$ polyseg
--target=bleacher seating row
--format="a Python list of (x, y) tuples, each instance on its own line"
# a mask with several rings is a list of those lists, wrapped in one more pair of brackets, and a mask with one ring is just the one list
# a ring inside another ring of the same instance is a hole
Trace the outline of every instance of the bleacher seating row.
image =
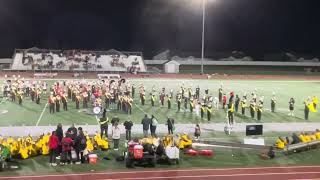
[(13, 63), (11, 68), (14, 70), (63, 70), (86, 71), (84, 70), (93, 71), (101, 71), (124, 72), (146, 72), (146, 67), (142, 55), (132, 54), (126, 54), (116, 51), (109, 52), (107, 51), (81, 51), (69, 50), (65, 51), (47, 50), (43, 50), (39, 49), (35, 50), (30, 50), (16, 50), (13, 59)]

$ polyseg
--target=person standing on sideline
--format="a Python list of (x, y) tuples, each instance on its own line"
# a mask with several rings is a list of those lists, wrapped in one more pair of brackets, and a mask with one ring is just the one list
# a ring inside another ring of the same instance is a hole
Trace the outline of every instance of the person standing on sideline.
[(102, 138), (104, 133), (106, 138), (108, 137), (108, 126), (109, 120), (107, 116), (106, 118), (106, 109), (104, 108), (103, 114), (101, 118), (100, 119), (99, 124), (100, 122), (100, 129), (101, 131), (100, 134)]
[(255, 115), (255, 110), (256, 104), (253, 98), (250, 103), (250, 114), (252, 119), (254, 119)]
[(167, 119), (167, 123), (166, 124), (168, 128), (168, 134), (173, 134), (174, 124), (174, 119), (168, 117)]
[(126, 140), (130, 141), (131, 139), (131, 131), (133, 124), (133, 122), (129, 119), (130, 120), (126, 120), (123, 125), (124, 125), (126, 132)]
[(59, 139), (56, 135), (56, 133), (57, 132), (53, 131), (52, 134), (49, 139), (49, 143), (50, 159), (50, 165), (52, 166), (54, 166), (58, 165), (56, 163), (56, 158), (58, 154), (58, 149)]
[[(63, 137), (63, 132), (62, 125), (60, 122), (57, 126), (57, 128), (55, 132), (56, 132), (56, 136), (58, 137), (59, 142), (60, 142), (61, 142)], [(59, 158), (62, 151), (62, 147), (61, 143), (60, 143), (58, 145), (57, 155)]]
[(71, 155), (71, 148), (73, 144), (73, 140), (71, 138), (69, 133), (66, 133), (66, 135), (62, 140), (61, 142), (62, 146), (62, 156), (61, 161), (63, 166), (66, 163), (70, 163), (72, 158)]
[(274, 93), (271, 99), (271, 112), (274, 113), (275, 112), (276, 100), (275, 94)]
[(150, 131), (151, 129), (151, 136), (156, 137), (156, 130), (158, 123), (157, 119), (152, 115), (151, 118)]
[(145, 116), (142, 120), (141, 124), (143, 125), (143, 131), (144, 137), (147, 137), (148, 135), (148, 133), (151, 122), (150, 117), (149, 119), (146, 113)]
[(80, 127), (80, 131), (79, 129), (78, 134), (74, 142), (74, 147), (77, 157), (77, 163), (76, 161), (77, 165), (79, 162), (79, 160), (81, 164), (85, 162), (84, 157), (84, 150), (86, 149), (87, 145), (86, 146), (87, 141), (85, 136), (83, 132)]
[(291, 97), (289, 101), (289, 114), (287, 115), (291, 116), (294, 116), (294, 107), (295, 101), (293, 97)]
[(201, 134), (201, 130), (199, 124), (196, 124), (195, 131), (194, 135), (196, 140), (198, 140)]
[(117, 151), (118, 151), (119, 147), (120, 134), (121, 134), (119, 126), (118, 128), (118, 123), (115, 123), (113, 127), (112, 128), (112, 137), (114, 145), (114, 150)]

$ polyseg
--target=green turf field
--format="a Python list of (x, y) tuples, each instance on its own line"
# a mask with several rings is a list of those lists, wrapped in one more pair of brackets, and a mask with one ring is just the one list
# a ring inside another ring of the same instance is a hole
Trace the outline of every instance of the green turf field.
[[(179, 123), (194, 123), (198, 122), (205, 123), (207, 119), (201, 119), (194, 114), (187, 112), (177, 112), (176, 104), (173, 104), (173, 108), (169, 111), (166, 107), (161, 107), (158, 102), (153, 109), (150, 104), (150, 97), (148, 95), (154, 85), (159, 92), (164, 86), (168, 93), (171, 88), (176, 92), (184, 82), (186, 87), (190, 86), (194, 89), (199, 85), (201, 89), (201, 93), (204, 93), (204, 89), (209, 89), (209, 95), (218, 96), (218, 89), (221, 82), (226, 93), (233, 91), (241, 97), (246, 91), (249, 96), (256, 88), (258, 96), (264, 96), (264, 111), (262, 117), (262, 122), (304, 122), (303, 106), (303, 101), (309, 96), (315, 95), (320, 96), (320, 82), (296, 81), (273, 81), (267, 80), (255, 81), (233, 80), (235, 81), (201, 80), (161, 79), (130, 79), (129, 81), (137, 86), (142, 82), (147, 89), (146, 106), (141, 106), (138, 96), (138, 86), (136, 89), (136, 96), (134, 100), (133, 112), (130, 118), (135, 122), (140, 122), (144, 114), (154, 114), (160, 121), (160, 123), (164, 123), (167, 116), (171, 116)], [(43, 95), (40, 106), (30, 101), (30, 97), (25, 97), (23, 105), (19, 106), (17, 103), (13, 103), (8, 100), (4, 101), (0, 104), (0, 126), (15, 126), (26, 125), (30, 126), (41, 125), (55, 125), (58, 123), (67, 124), (75, 123), (79, 125), (89, 124), (93, 125), (97, 124), (97, 120), (95, 116), (84, 113), (75, 109), (75, 103), (68, 101), (69, 111), (52, 114), (49, 114), (49, 107), (46, 107), (47, 97)], [(211, 123), (220, 122), (225, 122), (226, 113), (222, 110), (218, 110), (213, 115)], [(288, 102), (290, 97), (294, 97), (296, 102), (295, 107), (295, 113), (296, 117), (291, 117), (287, 116), (288, 112)], [(270, 100), (273, 92), (275, 92), (277, 98), (276, 113), (270, 113)], [(256, 122), (256, 120), (249, 118), (249, 110), (246, 111), (247, 116), (236, 115), (236, 122)], [(123, 120), (130, 116), (121, 111), (114, 110), (107, 114), (109, 117), (117, 115)], [(315, 122), (319, 119), (319, 113), (310, 113), (309, 121)], [(46, 81), (51, 84), (55, 81)], [(6, 113), (2, 113), (5, 109)]]

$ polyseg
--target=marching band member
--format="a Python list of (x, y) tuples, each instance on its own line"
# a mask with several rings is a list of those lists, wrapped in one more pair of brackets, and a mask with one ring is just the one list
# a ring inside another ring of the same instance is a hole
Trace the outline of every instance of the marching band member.
[(169, 109), (171, 109), (171, 105), (172, 97), (171, 95), (166, 95), (167, 99), (168, 110)]
[(180, 111), (182, 98), (180, 92), (177, 96), (177, 100), (178, 110), (177, 109), (178, 113)]
[(274, 114), (275, 110), (276, 100), (275, 94), (274, 93), (271, 99), (271, 112), (273, 112)]
[(245, 115), (245, 109), (247, 106), (246, 102), (247, 104), (246, 96), (243, 96), (243, 97), (240, 102), (241, 111), (242, 115)]
[(258, 103), (256, 108), (257, 112), (257, 120), (260, 121), (262, 116), (263, 106), (263, 101), (260, 100), (259, 103)]
[(61, 99), (59, 94), (57, 94), (55, 98), (56, 112), (60, 112), (60, 101)]
[(160, 97), (159, 98), (162, 106), (164, 106), (165, 94), (164, 90), (162, 90), (161, 94), (160, 92)]
[(37, 88), (35, 95), (36, 97), (36, 104), (40, 104), (41, 93), (42, 93), (40, 88)]
[(236, 95), (235, 100), (235, 105), (234, 103), (235, 111), (237, 114), (238, 112), (240, 102), (240, 99), (238, 95)]
[(62, 100), (61, 98), (62, 102), (64, 111), (67, 111), (68, 110), (67, 101), (68, 103), (67, 96), (68, 98), (67, 94), (65, 94), (62, 96)]
[(156, 100), (156, 97), (154, 93), (152, 93), (151, 98), (151, 105), (153, 108), (155, 104), (154, 104)]
[(76, 109), (79, 109), (80, 102), (81, 100), (81, 96), (78, 94), (74, 94), (75, 97)]
[(193, 113), (194, 105), (193, 98), (191, 95), (189, 103), (190, 112)]
[(207, 107), (207, 118), (209, 122), (211, 120), (212, 112), (212, 106), (210, 103)]
[(206, 105), (203, 103), (201, 103), (200, 113), (201, 117), (201, 119), (203, 119), (205, 111), (206, 111)]
[(49, 106), (49, 110), (50, 114), (56, 113), (55, 112), (55, 99), (53, 95), (51, 94), (48, 99)]
[(293, 97), (291, 97), (289, 101), (289, 114), (287, 115), (291, 116), (294, 116), (294, 107), (295, 101)]
[(132, 84), (131, 89), (131, 95), (133, 99), (135, 95), (135, 88), (134, 84)]
[(234, 123), (234, 115), (235, 107), (233, 103), (229, 103), (228, 106), (228, 112), (227, 110), (228, 117), (228, 121), (229, 125), (233, 125)]
[(308, 120), (310, 110), (310, 106), (313, 106), (313, 102), (312, 104), (311, 99), (309, 96), (304, 102), (304, 107), (305, 105), (304, 110), (304, 114), (305, 120)]
[(17, 96), (19, 104), (20, 105), (22, 105), (23, 93), (24, 92), (20, 89), (19, 88), (17, 92)]
[(223, 91), (222, 86), (221, 84), (219, 90), (218, 88), (218, 93), (219, 103), (222, 103)]
[(255, 113), (255, 108), (256, 104), (253, 98), (250, 102), (250, 114), (252, 119), (254, 119)]
[(83, 108), (86, 109), (88, 108), (88, 92), (86, 91), (84, 91), (82, 95), (83, 95)]

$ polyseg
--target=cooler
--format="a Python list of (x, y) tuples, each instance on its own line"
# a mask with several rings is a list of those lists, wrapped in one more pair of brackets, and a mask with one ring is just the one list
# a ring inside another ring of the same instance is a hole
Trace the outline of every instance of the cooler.
[(135, 145), (134, 148), (133, 153), (134, 151), (133, 155), (134, 153), (134, 158), (137, 159), (141, 159), (143, 156), (143, 146), (139, 145)]
[(89, 159), (89, 164), (96, 164), (97, 162), (98, 157), (97, 154), (90, 154), (88, 155)]

